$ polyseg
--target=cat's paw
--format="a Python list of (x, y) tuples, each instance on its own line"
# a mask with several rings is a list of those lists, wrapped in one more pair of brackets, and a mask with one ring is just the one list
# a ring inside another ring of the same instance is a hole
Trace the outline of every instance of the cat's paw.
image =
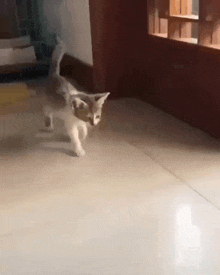
[(82, 148), (81, 150), (75, 150), (76, 155), (79, 157), (85, 156), (86, 153), (85, 152)]

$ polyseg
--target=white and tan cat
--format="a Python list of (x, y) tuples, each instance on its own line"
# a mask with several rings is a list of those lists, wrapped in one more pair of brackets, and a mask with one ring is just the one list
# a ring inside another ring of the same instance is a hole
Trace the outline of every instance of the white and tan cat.
[(43, 88), (47, 103), (44, 108), (45, 120), (45, 125), (49, 131), (54, 128), (53, 118), (57, 117), (63, 120), (65, 127), (70, 138), (71, 139), (72, 147), (77, 156), (84, 156), (85, 152), (80, 141), (85, 139), (88, 133), (88, 128), (98, 124), (101, 119), (103, 105), (109, 94), (110, 93), (88, 94), (84, 92), (77, 91), (75, 87), (68, 82), (64, 77), (60, 76), (60, 63), (65, 52), (64, 44), (59, 40), (52, 56), (52, 62), (48, 78)]

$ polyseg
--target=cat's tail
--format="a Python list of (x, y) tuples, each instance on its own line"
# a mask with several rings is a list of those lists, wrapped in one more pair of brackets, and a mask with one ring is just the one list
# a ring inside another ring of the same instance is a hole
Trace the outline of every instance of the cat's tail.
[(60, 64), (63, 57), (66, 51), (66, 48), (64, 44), (60, 38), (58, 37), (57, 36), (57, 41), (58, 43), (55, 48), (52, 54), (52, 60), (49, 72), (49, 76), (54, 75), (60, 75)]

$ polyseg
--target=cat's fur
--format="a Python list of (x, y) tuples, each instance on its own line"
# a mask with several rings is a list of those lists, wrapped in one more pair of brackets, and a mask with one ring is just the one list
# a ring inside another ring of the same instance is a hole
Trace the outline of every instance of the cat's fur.
[(44, 108), (45, 120), (45, 125), (48, 130), (52, 130), (54, 126), (53, 123), (53, 118), (57, 117), (63, 120), (66, 129), (71, 141), (73, 149), (77, 156), (84, 156), (85, 152), (80, 141), (85, 139), (88, 133), (88, 128), (92, 125), (96, 125), (100, 122), (102, 110), (102, 107), (109, 93), (89, 94), (77, 91), (64, 77), (60, 76), (60, 63), (65, 52), (65, 48), (62, 41), (58, 40), (58, 43), (52, 55), (52, 63), (50, 68), (49, 77), (46, 82), (43, 89), (47, 99), (47, 103)]

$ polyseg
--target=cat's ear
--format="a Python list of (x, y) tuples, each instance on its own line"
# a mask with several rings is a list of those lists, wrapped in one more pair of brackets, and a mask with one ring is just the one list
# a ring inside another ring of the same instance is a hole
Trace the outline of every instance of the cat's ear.
[(105, 101), (110, 93), (103, 93), (99, 94), (95, 94), (94, 97), (95, 100), (98, 104), (103, 105)]
[(72, 104), (71, 104), (73, 109), (82, 109), (80, 110), (88, 108), (88, 104), (79, 98), (75, 98), (72, 100)]

